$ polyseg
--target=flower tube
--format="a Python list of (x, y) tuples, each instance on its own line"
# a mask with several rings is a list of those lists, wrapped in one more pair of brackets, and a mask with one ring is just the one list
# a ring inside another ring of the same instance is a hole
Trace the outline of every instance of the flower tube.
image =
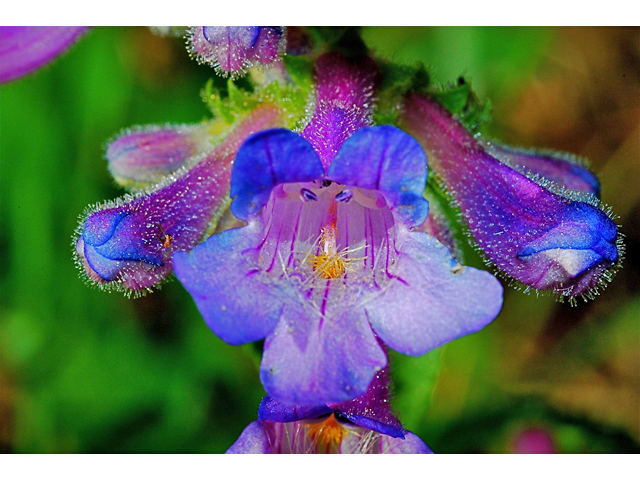
[(497, 159), (542, 180), (540, 183), (545, 186), (545, 182), (550, 181), (560, 187), (600, 198), (600, 184), (597, 178), (586, 166), (586, 160), (564, 152), (545, 150), (514, 148), (497, 142), (480, 139), (483, 146), (488, 153)]
[(116, 181), (121, 185), (134, 189), (139, 185), (147, 186), (158, 182), (168, 175), (177, 171), (181, 168), (187, 166), (188, 161), (194, 157), (212, 150), (211, 138), (208, 132), (210, 126), (206, 123), (194, 125), (175, 125), (141, 127), (126, 130), (108, 145), (106, 153), (110, 172)]

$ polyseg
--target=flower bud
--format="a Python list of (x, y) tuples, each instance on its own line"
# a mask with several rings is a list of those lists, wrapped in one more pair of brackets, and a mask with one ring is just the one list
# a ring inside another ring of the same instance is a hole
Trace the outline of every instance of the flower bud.
[(156, 183), (166, 176), (176, 171), (187, 163), (187, 159), (212, 149), (210, 138), (207, 133), (208, 124), (169, 126), (162, 127), (152, 126), (123, 131), (107, 148), (106, 157), (109, 163), (109, 169), (115, 180), (123, 186), (131, 188)]
[(280, 60), (285, 51), (286, 43), (286, 27), (270, 27), (242, 26), (232, 27), (204, 26), (202, 27), (191, 27), (187, 35), (190, 53), (201, 63), (207, 63), (216, 69), (220, 75), (233, 77), (242, 76), (252, 65), (268, 65)]
[[(89, 281), (107, 290), (123, 291), (127, 294), (148, 291), (173, 271), (172, 254), (178, 251), (188, 251), (198, 244), (206, 233), (211, 231), (228, 198), (231, 170), (236, 153), (244, 140), (256, 131), (282, 125), (280, 110), (272, 104), (264, 103), (257, 108), (228, 134), (224, 141), (188, 171), (184, 168), (166, 177), (151, 190), (91, 208), (81, 222), (75, 242), (76, 262), (86, 274)], [(123, 159), (119, 165), (135, 163), (136, 158), (143, 158), (141, 164), (157, 165), (162, 152), (173, 149), (179, 159), (188, 155), (191, 136), (176, 129), (160, 129), (141, 135), (146, 140), (156, 140), (148, 143), (148, 149), (133, 135), (112, 143), (112, 157), (117, 160)], [(192, 127), (192, 133), (199, 127)]]
[[(572, 191), (548, 188), (492, 155), (438, 103), (425, 95), (411, 94), (404, 101), (401, 125), (420, 142), (427, 152), (430, 165), (439, 176), (461, 211), (475, 240), (487, 259), (506, 275), (531, 288), (550, 291), (561, 296), (591, 298), (598, 293), (598, 287), (606, 284), (619, 266), (624, 248), (617, 226), (594, 196)], [(562, 184), (561, 166), (553, 169), (553, 173), (561, 177), (557, 182)]]

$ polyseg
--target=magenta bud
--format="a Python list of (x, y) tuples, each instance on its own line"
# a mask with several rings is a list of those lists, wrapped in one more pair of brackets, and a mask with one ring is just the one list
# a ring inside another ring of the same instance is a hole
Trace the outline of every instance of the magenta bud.
[(157, 126), (139, 127), (132, 130), (126, 130), (108, 145), (106, 153), (110, 171), (117, 182), (126, 187), (156, 183), (169, 174), (188, 164), (188, 160), (213, 149), (208, 132), (208, 123), (195, 125), (167, 126), (163, 127)]
[(372, 116), (374, 88), (378, 78), (378, 71), (374, 62), (368, 57), (350, 60), (338, 53), (328, 53), (319, 58), (315, 67), (315, 80), (316, 90), (313, 115), (302, 133), (302, 137), (311, 142), (326, 169), (347, 138), (358, 129), (372, 124)]

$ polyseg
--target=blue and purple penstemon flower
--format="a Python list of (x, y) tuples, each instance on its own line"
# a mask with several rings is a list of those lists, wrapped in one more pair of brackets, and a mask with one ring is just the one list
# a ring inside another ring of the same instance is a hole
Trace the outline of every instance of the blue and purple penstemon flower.
[[(376, 373), (388, 364), (381, 342), (401, 353), (418, 356), (451, 340), (481, 329), (498, 315), (502, 301), (502, 287), (490, 273), (459, 266), (443, 245), (426, 233), (411, 230), (426, 219), (429, 205), (423, 197), (427, 173), (426, 156), (416, 140), (393, 126), (366, 126), (367, 116), (359, 106), (366, 103), (359, 75), (337, 66), (342, 75), (335, 76), (335, 70), (318, 68), (316, 111), (302, 135), (283, 129), (268, 130), (251, 136), (238, 151), (231, 179), (232, 213), (248, 225), (215, 235), (189, 252), (177, 252), (172, 256), (176, 275), (194, 298), (209, 327), (227, 343), (240, 344), (266, 338), (260, 376), (267, 393), (281, 402), (302, 405), (343, 402), (363, 394)], [(322, 117), (322, 135), (314, 127)], [(347, 94), (357, 85), (355, 97)], [(331, 89), (324, 82), (336, 82)]]
[(322, 404), (306, 407), (284, 404), (268, 396), (263, 399), (258, 410), (258, 419), (249, 425), (227, 452), (231, 454), (304, 454), (315, 453), (328, 454), (332, 453), (347, 454), (429, 454), (434, 452), (414, 434), (402, 428), (401, 424), (391, 413), (389, 402), (389, 381), (386, 369), (378, 373), (365, 393), (353, 400), (337, 404)]
[(419, 140), (429, 154), (434, 169), (459, 207), (479, 247), (489, 261), (509, 277), (529, 288), (550, 291), (575, 303), (575, 297), (592, 298), (611, 278), (620, 265), (624, 250), (618, 227), (599, 200), (599, 183), (589, 171), (559, 155), (537, 155), (481, 142), (473, 136), (442, 106), (427, 96), (414, 93), (405, 98), (401, 120), (402, 126)]
[(209, 125), (149, 127), (125, 132), (107, 147), (107, 157), (111, 171), (118, 182), (136, 190), (136, 194), (90, 207), (82, 217), (74, 241), (76, 262), (89, 282), (107, 291), (122, 291), (129, 295), (143, 294), (161, 282), (173, 271), (171, 256), (174, 251), (192, 249), (214, 227), (219, 213), (225, 209), (233, 160), (239, 147), (248, 136), (256, 131), (282, 125), (281, 112), (275, 105), (265, 102), (227, 132), (225, 139), (214, 148), (212, 144), (213, 138), (208, 132)]

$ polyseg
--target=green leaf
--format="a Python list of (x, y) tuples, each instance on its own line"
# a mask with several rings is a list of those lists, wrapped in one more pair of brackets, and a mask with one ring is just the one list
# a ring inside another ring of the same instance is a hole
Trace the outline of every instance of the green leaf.
[(430, 76), (425, 67), (421, 62), (417, 62), (412, 66), (397, 64), (380, 59), (375, 59), (381, 75), (381, 84), (378, 93), (378, 100), (375, 115), (377, 124), (394, 124), (399, 112), (397, 107), (406, 93), (413, 90), (421, 90), (426, 89), (430, 81)]
[(445, 86), (441, 86), (439, 91), (431, 91), (427, 93), (434, 98), (452, 113), (466, 128), (475, 133), (485, 127), (491, 120), (491, 105), (489, 100), (481, 103), (471, 87), (471, 83), (463, 77), (459, 77), (456, 84), (450, 84)]

